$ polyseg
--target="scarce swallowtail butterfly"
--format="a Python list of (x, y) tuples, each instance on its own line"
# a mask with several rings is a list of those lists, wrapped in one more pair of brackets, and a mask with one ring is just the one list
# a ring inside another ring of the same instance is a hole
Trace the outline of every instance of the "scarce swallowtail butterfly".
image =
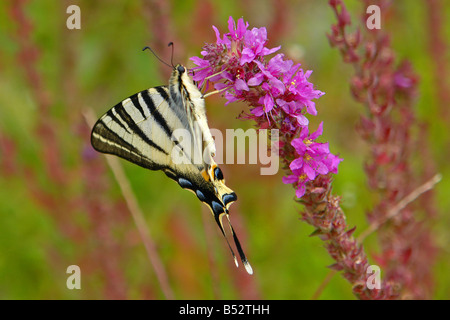
[(175, 181), (183, 188), (191, 191), (204, 203), (209, 207), (232, 253), (236, 266), (238, 262), (226, 236), (223, 219), (225, 216), (242, 263), (249, 274), (254, 273), (243, 251), (229, 218), (229, 207), (237, 198), (236, 194), (226, 186), (222, 171), (213, 160), (215, 152), (215, 145), (207, 123), (204, 97), (189, 75), (187, 69), (181, 65), (175, 65), (173, 69), (168, 86), (160, 86), (148, 89), (135, 94), (117, 104), (99, 119), (93, 127), (91, 135), (91, 143), (95, 150), (104, 153), (116, 155), (140, 166), (152, 170), (162, 170), (167, 176)]

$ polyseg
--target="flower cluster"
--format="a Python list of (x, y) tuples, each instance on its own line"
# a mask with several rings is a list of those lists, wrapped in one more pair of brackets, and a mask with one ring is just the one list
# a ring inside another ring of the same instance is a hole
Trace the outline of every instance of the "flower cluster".
[(314, 89), (313, 85), (308, 81), (311, 71), (304, 72), (297, 63), (286, 59), (280, 52), (267, 61), (265, 57), (278, 51), (281, 47), (267, 48), (267, 32), (265, 27), (248, 29), (249, 25), (241, 18), (236, 23), (231, 16), (228, 21), (229, 32), (221, 36), (217, 28), (213, 26), (217, 39), (215, 44), (206, 44), (201, 52), (202, 58), (192, 56), (191, 60), (197, 65), (192, 70), (193, 79), (199, 82), (201, 87), (208, 87), (211, 83), (217, 92), (223, 92), (228, 103), (236, 101), (243, 101), (250, 105), (250, 114), (244, 114), (246, 118), (255, 120), (261, 129), (275, 128), (280, 130), (280, 142), (282, 157), (290, 170), (290, 174), (282, 179), (285, 184), (293, 184), (296, 189), (296, 195), (299, 199), (304, 195), (306, 182), (314, 180), (318, 175), (324, 175), (330, 173), (337, 173), (337, 167), (341, 159), (329, 152), (328, 143), (316, 142), (322, 134), (322, 123), (314, 133), (309, 134), (308, 119), (305, 115), (317, 115), (315, 104), (312, 100), (320, 97), (325, 93)]

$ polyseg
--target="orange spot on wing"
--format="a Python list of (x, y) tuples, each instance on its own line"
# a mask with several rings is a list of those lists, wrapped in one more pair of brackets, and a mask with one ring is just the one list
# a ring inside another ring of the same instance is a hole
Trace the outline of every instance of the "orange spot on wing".
[(206, 170), (202, 170), (201, 173), (203, 177), (205, 180), (206, 181), (210, 181), (210, 179), (208, 173), (207, 174)]

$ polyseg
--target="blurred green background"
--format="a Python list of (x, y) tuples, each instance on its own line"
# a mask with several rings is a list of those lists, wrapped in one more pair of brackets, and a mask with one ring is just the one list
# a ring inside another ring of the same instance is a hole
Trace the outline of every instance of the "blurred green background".
[[(324, 120), (324, 139), (330, 142), (330, 151), (344, 158), (334, 182), (333, 191), (341, 197), (349, 226), (357, 226), (356, 235), (367, 227), (365, 215), (375, 201), (367, 187), (363, 166), (369, 149), (355, 131), (355, 125), (364, 109), (352, 99), (349, 89), (350, 66), (343, 64), (338, 51), (331, 48), (326, 37), (335, 18), (326, 1), (209, 1), (205, 0), (173, 1), (116, 0), (112, 1), (30, 1), (0, 1), (0, 164), (0, 299), (160, 299), (164, 297), (119, 187), (102, 156), (89, 148), (89, 131), (82, 113), (91, 108), (99, 116), (121, 100), (143, 89), (167, 83), (170, 71), (142, 48), (149, 45), (166, 61), (172, 56), (166, 45), (173, 40), (175, 44), (174, 61), (189, 65), (188, 57), (199, 55), (204, 43), (216, 41), (211, 25), (226, 33), (228, 17), (243, 18), (253, 27), (267, 27), (270, 47), (282, 45), (281, 51), (302, 64), (303, 70), (314, 70), (309, 81), (326, 94), (317, 101), (318, 116), (311, 120), (313, 129)], [(254, 276), (248, 276), (242, 268), (235, 268), (227, 247), (207, 209), (190, 193), (182, 190), (161, 172), (152, 172), (120, 160), (144, 214), (148, 228), (164, 266), (175, 299), (310, 299), (330, 272), (326, 266), (333, 264), (320, 239), (307, 237), (314, 229), (298, 219), (301, 208), (293, 200), (295, 190), (281, 182), (282, 172), (274, 176), (260, 176), (259, 165), (222, 165), (227, 185), (237, 192), (239, 200), (231, 207), (231, 218), (254, 270)], [(449, 107), (438, 97), (436, 82), (449, 87), (449, 69), (436, 71), (430, 45), (429, 15), (425, 0), (405, 1), (395, 1), (389, 20), (381, 24), (390, 34), (398, 59), (409, 59), (420, 79), (416, 108), (418, 119), (429, 125), (430, 133), (429, 142), (435, 169), (444, 176), (436, 189), (438, 214), (432, 223), (434, 239), (439, 251), (434, 266), (434, 299), (450, 299), (449, 209), (450, 205), (448, 174), (449, 141), (448, 120), (441, 112)], [(235, 103), (224, 107), (224, 98), (212, 96), (207, 102), (209, 124), (213, 128), (251, 128), (252, 123), (235, 119), (247, 106)], [(354, 299), (350, 284), (339, 275), (335, 275), (322, 292), (320, 299)], [(81, 267), (81, 290), (70, 290), (66, 288), (67, 266), (76, 264)], [(76, 3), (81, 9), (81, 30), (66, 29), (67, 7)], [(359, 1), (345, 1), (356, 22), (363, 9)], [(364, 244), (367, 254), (377, 254), (377, 235), (371, 235)], [(450, 39), (450, 23), (447, 19), (441, 29), (446, 39)], [(450, 7), (446, 1), (442, 17), (450, 17)]]

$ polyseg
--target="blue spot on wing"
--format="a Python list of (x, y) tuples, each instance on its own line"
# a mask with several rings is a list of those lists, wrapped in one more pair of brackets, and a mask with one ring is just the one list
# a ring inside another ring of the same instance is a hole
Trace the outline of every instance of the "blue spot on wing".
[(179, 185), (183, 188), (192, 189), (194, 188), (192, 183), (188, 180), (183, 178), (179, 178), (178, 181)]
[(203, 202), (206, 202), (207, 200), (205, 196), (200, 190), (196, 190), (196, 194), (199, 200)]
[(215, 215), (218, 215), (224, 212), (223, 206), (217, 202), (213, 200), (211, 205)]
[(237, 200), (237, 197), (235, 193), (234, 192), (232, 193), (223, 195), (222, 200), (225, 205), (227, 205), (229, 203)]

